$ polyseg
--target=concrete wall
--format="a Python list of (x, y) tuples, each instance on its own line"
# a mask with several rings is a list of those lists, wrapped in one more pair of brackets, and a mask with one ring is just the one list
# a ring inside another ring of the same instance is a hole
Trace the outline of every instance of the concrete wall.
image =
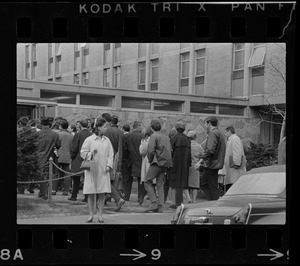
[(210, 44), (206, 46), (206, 55), (205, 88), (205, 92), (204, 92), (206, 96), (227, 97), (231, 97), (231, 84), (232, 78), (231, 80), (232, 70), (232, 43), (217, 43), (215, 44)]

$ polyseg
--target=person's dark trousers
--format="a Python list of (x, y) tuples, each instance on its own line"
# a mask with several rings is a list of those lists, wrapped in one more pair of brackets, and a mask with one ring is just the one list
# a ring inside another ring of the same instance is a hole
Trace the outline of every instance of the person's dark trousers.
[[(166, 169), (165, 167), (161, 167), (156, 164), (151, 164), (145, 178), (145, 188), (146, 190), (151, 203), (151, 209), (154, 208), (162, 208), (162, 207), (164, 203), (164, 190), (163, 186), (164, 186), (165, 173)], [(158, 195), (158, 201), (153, 187), (153, 179), (156, 178), (156, 184)]]
[(204, 168), (203, 173), (203, 175), (201, 181), (202, 182), (201, 187), (204, 192), (206, 196), (207, 200), (215, 200), (219, 199), (220, 195), (220, 192), (218, 184), (218, 173), (219, 169), (214, 169)]
[(166, 202), (169, 191), (169, 180), (167, 175), (165, 175), (164, 190), (164, 202)]
[(181, 188), (176, 188), (175, 193), (175, 202), (176, 206), (182, 205), (180, 204), (183, 203), (183, 189)]
[[(53, 190), (56, 191), (58, 190), (59, 183), (63, 181), (60, 180), (64, 180), (64, 192), (69, 192), (70, 186), (70, 177), (67, 177), (67, 178), (55, 181), (53, 181)], [(70, 165), (65, 163), (61, 163), (60, 162), (59, 167), (66, 172), (70, 172), (69, 166)], [(68, 175), (62, 171), (59, 171), (59, 177), (64, 177), (62, 176)]]
[(124, 200), (129, 201), (130, 199), (131, 192), (132, 188), (133, 178), (131, 175), (131, 166), (129, 170), (124, 173), (123, 178), (124, 197)]
[[(44, 183), (40, 183), (40, 190), (39, 195), (40, 197), (47, 196), (48, 196), (48, 182), (42, 182)], [(48, 164), (42, 168), (42, 171), (41, 180), (48, 180), (49, 176), (49, 166)]]
[(141, 178), (138, 178), (138, 200), (139, 204), (142, 204), (146, 195), (147, 195), (147, 191), (146, 191), (144, 182), (141, 182)]
[(115, 186), (114, 185), (112, 180), (111, 185), (111, 196), (114, 200), (116, 204), (117, 203), (120, 201), (121, 197), (119, 192)]
[(80, 180), (81, 176), (74, 176), (72, 177), (73, 181), (72, 196), (72, 198), (77, 198), (77, 196), (79, 192)]
[(141, 177), (137, 178), (138, 186), (138, 202), (141, 204), (143, 202), (144, 198), (147, 194), (147, 192), (144, 185), (144, 182), (141, 182), (141, 178), (139, 178)]

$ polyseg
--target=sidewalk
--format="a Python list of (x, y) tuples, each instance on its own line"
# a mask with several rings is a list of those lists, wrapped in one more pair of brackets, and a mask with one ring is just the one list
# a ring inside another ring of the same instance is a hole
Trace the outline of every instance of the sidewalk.
[[(88, 216), (88, 204), (81, 201), (84, 197), (81, 189), (76, 201), (69, 201), (68, 198), (72, 195), (64, 196), (62, 195), (63, 191), (58, 191), (56, 195), (53, 195), (51, 203), (46, 200), (38, 199), (38, 189), (35, 189), (35, 193), (31, 194), (27, 191), (23, 194), (17, 194), (19, 210), (17, 210), (17, 224), (87, 224), (86, 220)], [(169, 224), (173, 217), (175, 210), (168, 207), (172, 204), (168, 197), (163, 209), (163, 213), (144, 213), (150, 204), (150, 202), (146, 196), (142, 205), (137, 202), (137, 189), (134, 183), (132, 190), (130, 201), (126, 201), (119, 212), (115, 212), (116, 205), (113, 199), (104, 206), (104, 210), (103, 217), (105, 221), (105, 224)], [(99, 224), (97, 220), (97, 215), (95, 215), (94, 220), (91, 224)], [(198, 203), (204, 200), (198, 199)], [(40, 215), (33, 215), (37, 213)], [(32, 215), (28, 215), (32, 212)]]

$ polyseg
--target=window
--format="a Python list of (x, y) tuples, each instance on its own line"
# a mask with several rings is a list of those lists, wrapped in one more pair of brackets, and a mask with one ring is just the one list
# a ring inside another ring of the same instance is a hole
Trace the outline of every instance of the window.
[(104, 65), (110, 64), (111, 62), (111, 54), (110, 43), (105, 43), (104, 46)]
[(146, 70), (146, 61), (142, 62), (140, 62), (139, 65), (139, 84), (138, 89), (141, 90), (145, 90), (145, 86)]
[(120, 62), (121, 60), (121, 52), (120, 54), (121, 48), (121, 43), (115, 43), (115, 47), (114, 60), (115, 64), (116, 62)]
[(105, 87), (110, 87), (110, 68), (108, 68), (104, 69), (103, 85)]
[(82, 80), (84, 85), (88, 85), (89, 83), (89, 72), (85, 72), (83, 73), (82, 74)]
[(48, 46), (48, 59), (49, 57), (48, 62), (48, 76), (51, 76), (53, 73), (53, 54), (52, 47), (52, 43), (49, 43)]
[(112, 106), (113, 98), (112, 96), (100, 95), (80, 95), (80, 105), (86, 105), (103, 106), (110, 107)]
[(189, 74), (189, 53), (185, 53), (181, 54), (181, 70), (180, 77), (180, 93), (188, 93)]
[(61, 77), (56, 77), (55, 80), (57, 82), (61, 82)]
[(190, 112), (193, 113), (200, 113), (215, 114), (216, 112), (216, 104), (207, 103), (195, 102), (191, 102), (190, 105)]
[(231, 115), (235, 115), (242, 116), (244, 115), (244, 107), (231, 105), (221, 105), (220, 103), (219, 108), (219, 114)]
[(79, 74), (75, 74), (74, 77), (74, 82), (73, 80), (74, 84), (79, 84)]
[(159, 60), (157, 59), (153, 60), (151, 60), (151, 88), (149, 89), (154, 90), (158, 90), (158, 77), (159, 71), (158, 73), (159, 67)]
[(36, 43), (32, 44), (32, 54), (33, 62), (36, 62), (37, 60), (36, 55), (37, 47), (36, 49), (36, 44), (34, 44)]
[(232, 97), (244, 96), (243, 95), (243, 85), (244, 79), (243, 81), (244, 75), (244, 62), (245, 44), (243, 43), (238, 43), (234, 44), (234, 63), (232, 77)]
[(260, 43), (255, 43), (257, 44), (254, 44), (251, 56), (249, 62), (249, 67), (257, 67), (262, 66), (264, 65), (265, 49), (265, 45)]
[(76, 104), (76, 94), (75, 94), (64, 92), (63, 93), (59, 92), (49, 91), (41, 90), (41, 98), (49, 99), (50, 100), (54, 100), (58, 102), (56, 103), (63, 103), (72, 104)]
[(114, 87), (120, 87), (120, 77), (121, 67), (114, 67)]
[(62, 73), (61, 72), (61, 55), (57, 55), (59, 56), (56, 56), (56, 74)]
[(30, 66), (29, 51), (29, 45), (26, 45), (25, 48), (25, 79), (29, 79), (30, 77)]
[(251, 67), (251, 77), (252, 75), (251, 84), (251, 93), (252, 95), (263, 94), (264, 92), (264, 65), (265, 49), (265, 45), (261, 43), (255, 43), (253, 47), (253, 49), (249, 62), (249, 67)]
[(196, 50), (195, 53), (196, 66), (195, 71), (196, 71), (195, 76), (195, 94), (198, 95), (204, 95), (204, 84), (205, 66), (205, 49), (199, 49), (201, 50)]
[(83, 48), (82, 64), (82, 68), (85, 69), (88, 67), (89, 61), (89, 48), (86, 43), (85, 46)]
[(237, 70), (244, 69), (244, 60), (245, 48), (245, 44), (243, 43), (237, 43), (235, 44), (234, 45), (234, 70)]
[(141, 57), (145, 57), (146, 55), (146, 44), (144, 43), (139, 43), (138, 51), (138, 55), (139, 59)]
[(151, 55), (154, 55), (159, 54), (159, 43), (152, 43), (151, 46)]
[(183, 102), (179, 101), (161, 100), (154, 100), (154, 110), (165, 111), (171, 111), (182, 112), (182, 108)]
[(74, 58), (74, 70), (77, 71), (80, 69), (80, 51), (75, 51)]
[(126, 97), (122, 97), (122, 108), (142, 109), (150, 110), (151, 108), (151, 100), (150, 100), (146, 98), (140, 98)]

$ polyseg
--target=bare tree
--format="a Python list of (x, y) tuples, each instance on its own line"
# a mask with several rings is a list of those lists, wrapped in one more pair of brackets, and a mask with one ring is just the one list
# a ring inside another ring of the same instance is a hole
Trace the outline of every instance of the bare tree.
[[(259, 110), (260, 115), (262, 120), (263, 121), (275, 124), (281, 124), (280, 141), (286, 134), (286, 103), (281, 101), (277, 98), (281, 98), (286, 95), (286, 78), (285, 69), (286, 65), (285, 58), (286, 53), (285, 44), (281, 43), (275, 43), (271, 45), (273, 45), (274, 49), (273, 53), (267, 63), (268, 65), (268, 73), (270, 77), (269, 82), (269, 93), (264, 95), (264, 99), (267, 104), (267, 109), (266, 107)], [(267, 118), (274, 115), (276, 115), (283, 118), (281, 122), (273, 121)]]

